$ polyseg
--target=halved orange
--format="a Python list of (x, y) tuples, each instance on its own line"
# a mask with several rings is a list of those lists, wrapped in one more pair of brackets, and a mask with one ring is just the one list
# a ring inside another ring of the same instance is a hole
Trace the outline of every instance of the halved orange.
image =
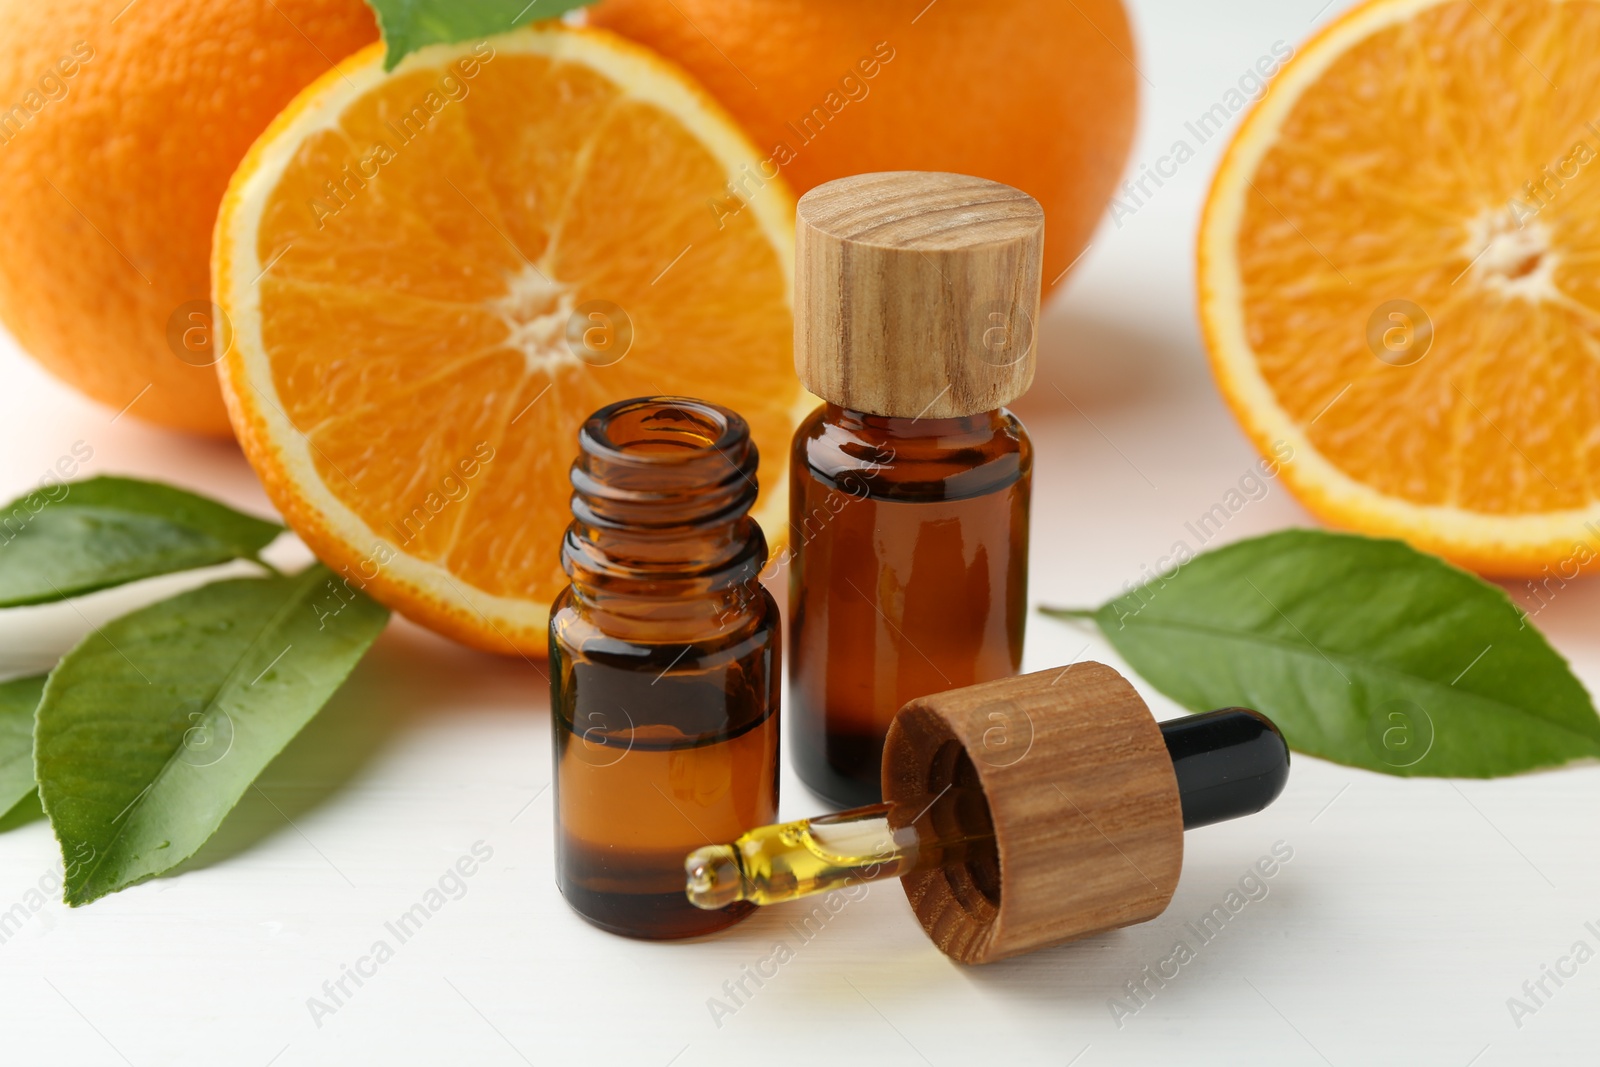
[(757, 516), (774, 540), (783, 525), (787, 438), (809, 404), (792, 368), (793, 198), (726, 114), (682, 74), (645, 50), (603, 32), (547, 23), (475, 44), (428, 47), (385, 74), (379, 45), (356, 54), (307, 89), (266, 131), (239, 167), (220, 210), (214, 246), (214, 299), (231, 321), (234, 343), (219, 367), (229, 414), (245, 452), (283, 516), (318, 555), (386, 604), (429, 627), (485, 649), (543, 655), (548, 604), (565, 582), (557, 556), (571, 493), (567, 479), (580, 421), (603, 404), (636, 395), (692, 394), (740, 411), (766, 459)]
[(1281, 475), (1305, 505), (1331, 523), (1403, 538), (1479, 571), (1504, 576), (1575, 571), (1600, 557), (1600, 498), (1600, 3), (1578, 0), (1372, 0), (1327, 26), (1288, 63), (1244, 122), (1224, 158), (1207, 202), (1199, 240), (1199, 311), (1221, 391), (1263, 455), (1291, 456)]

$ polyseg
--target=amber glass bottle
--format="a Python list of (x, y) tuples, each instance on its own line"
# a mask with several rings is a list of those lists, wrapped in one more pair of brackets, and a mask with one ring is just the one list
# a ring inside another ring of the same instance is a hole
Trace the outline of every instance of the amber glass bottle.
[(1038, 203), (1011, 187), (957, 175), (904, 172), (856, 176), (819, 186), (799, 201), (795, 363), (807, 387), (827, 401), (798, 429), (791, 454), (790, 633), (790, 740), (796, 771), (812, 791), (842, 806), (879, 801), (883, 739), (895, 713), (907, 700), (1014, 674), (1020, 668), (1026, 607), (1031, 446), (1021, 423), (1002, 406), (1025, 391), (1032, 378), (1043, 220)]
[(795, 437), (791, 494), (791, 741), (797, 771), (810, 788), (838, 804), (872, 803), (878, 798), (882, 742), (894, 713), (909, 699), (1014, 674), (1020, 667), (1025, 622), (1031, 445), (1019, 420), (1004, 410), (961, 418), (912, 420), (873, 416), (826, 404), (807, 419)]
[(768, 554), (761, 528), (747, 514), (756, 497), (757, 451), (740, 416), (714, 405), (684, 398), (650, 398), (615, 403), (592, 416), (580, 430), (580, 454), (572, 469), (574, 519), (562, 545), (562, 563), (571, 583), (551, 605), (550, 652), (558, 883), (568, 903), (584, 918), (612, 932), (648, 939), (701, 935), (733, 924), (752, 909), (743, 902), (710, 913), (692, 907), (683, 896), (683, 856), (696, 847), (733, 838), (776, 817), (778, 793), (779, 613), (758, 579)]

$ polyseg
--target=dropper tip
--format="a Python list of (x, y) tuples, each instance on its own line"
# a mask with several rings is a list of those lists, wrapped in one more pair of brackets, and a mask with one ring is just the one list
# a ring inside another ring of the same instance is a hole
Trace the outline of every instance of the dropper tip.
[(723, 844), (702, 847), (689, 854), (685, 861), (686, 883), (686, 895), (694, 906), (707, 910), (715, 910), (725, 907), (742, 899), (743, 879), (735, 849), (729, 845)]

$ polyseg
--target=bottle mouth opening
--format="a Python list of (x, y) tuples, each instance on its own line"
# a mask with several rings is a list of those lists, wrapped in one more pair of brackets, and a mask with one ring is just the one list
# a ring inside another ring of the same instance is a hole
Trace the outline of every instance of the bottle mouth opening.
[(579, 436), (579, 454), (571, 469), (573, 517), (584, 525), (639, 532), (676, 529), (688, 525), (725, 524), (739, 520), (757, 499), (759, 454), (743, 417), (719, 405), (692, 398), (667, 396), (626, 399), (598, 410), (583, 424)]
[(749, 437), (748, 425), (737, 413), (710, 402), (684, 397), (649, 397), (618, 401), (594, 413), (582, 427), (582, 445), (586, 455), (606, 462), (632, 466), (663, 467), (699, 462), (719, 454), (736, 466)]

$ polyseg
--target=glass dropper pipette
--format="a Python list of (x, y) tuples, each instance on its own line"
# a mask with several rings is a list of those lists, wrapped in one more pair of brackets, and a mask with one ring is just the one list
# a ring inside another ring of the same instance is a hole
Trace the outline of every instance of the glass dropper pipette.
[(715, 910), (742, 899), (764, 906), (866, 881), (902, 876), (913, 871), (971, 859), (993, 850), (992, 831), (981, 791), (952, 788), (917, 805), (881, 803), (844, 812), (758, 828), (729, 844), (707, 846), (693, 852), (685, 862), (688, 898), (698, 907)]
[[(894, 878), (955, 863), (965, 863), (977, 883), (999, 882), (991, 816), (975, 769), (963, 754), (947, 789), (909, 803), (886, 803), (754, 829), (732, 843), (703, 846), (685, 858), (686, 894), (695, 906), (714, 910), (742, 900), (766, 906), (863, 882)], [(1230, 708), (1159, 723), (1176, 776), (1185, 830), (1257, 812), (1276, 798), (1287, 780), (1289, 753), (1276, 727), (1261, 714), (1244, 708)]]

